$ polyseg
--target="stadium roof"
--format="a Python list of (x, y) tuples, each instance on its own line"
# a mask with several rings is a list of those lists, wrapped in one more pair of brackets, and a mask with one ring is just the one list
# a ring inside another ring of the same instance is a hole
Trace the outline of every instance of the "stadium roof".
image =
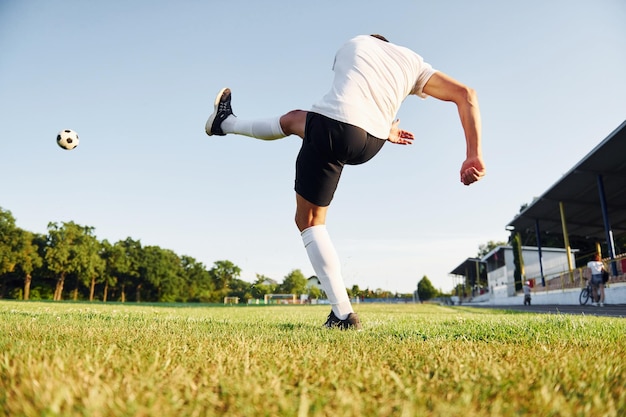
[(626, 233), (626, 121), (625, 121), (540, 197), (534, 201), (519, 214), (507, 225), (507, 229), (535, 231), (535, 224), (538, 220), (540, 231), (563, 235), (559, 203), (562, 201), (568, 235), (606, 240), (607, 232), (605, 228), (602, 205), (599, 191), (602, 183), (606, 204), (606, 211), (613, 235), (617, 237)]
[(468, 276), (470, 270), (476, 269), (476, 264), (481, 262), (481, 260), (477, 258), (468, 258), (460, 264), (449, 273), (453, 275)]

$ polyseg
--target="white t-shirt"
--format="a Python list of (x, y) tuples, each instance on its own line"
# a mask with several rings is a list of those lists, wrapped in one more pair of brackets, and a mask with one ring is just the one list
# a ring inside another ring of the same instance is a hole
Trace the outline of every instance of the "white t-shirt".
[(603, 263), (599, 261), (591, 261), (589, 262), (588, 262), (587, 266), (590, 270), (592, 275), (598, 275), (602, 273)]
[(427, 97), (422, 90), (428, 80), (436, 71), (417, 54), (410, 49), (386, 42), (368, 35), (361, 35), (350, 40), (341, 47), (336, 54), (333, 69), (335, 75), (331, 90), (318, 102), (312, 106), (311, 111), (339, 121), (359, 127), (376, 137), (385, 140), (389, 137), (390, 129), (402, 102), (408, 95), (413, 94), (423, 98)]

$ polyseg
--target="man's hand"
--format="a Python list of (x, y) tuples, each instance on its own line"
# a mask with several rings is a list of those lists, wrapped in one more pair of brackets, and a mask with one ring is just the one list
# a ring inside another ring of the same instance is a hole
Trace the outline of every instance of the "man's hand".
[(461, 182), (465, 185), (469, 185), (480, 180), (484, 176), (486, 172), (484, 164), (480, 156), (467, 158), (463, 163), (460, 172), (460, 176)]
[(390, 133), (388, 140), (393, 143), (403, 145), (408, 145), (412, 144), (414, 139), (414, 135), (410, 132), (403, 130), (398, 127), (400, 120), (396, 119), (392, 125)]

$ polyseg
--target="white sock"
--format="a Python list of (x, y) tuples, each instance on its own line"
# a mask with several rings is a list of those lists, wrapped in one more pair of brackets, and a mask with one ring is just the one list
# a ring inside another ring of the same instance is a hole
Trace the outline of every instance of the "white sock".
[(273, 140), (286, 137), (280, 125), (280, 117), (278, 117), (267, 119), (245, 120), (241, 120), (233, 115), (226, 118), (221, 124), (221, 127), (224, 133), (231, 133), (243, 135), (264, 140)]
[(305, 229), (301, 234), (307, 253), (313, 268), (331, 304), (333, 311), (338, 318), (343, 320), (353, 311), (340, 269), (340, 262), (325, 225), (317, 225)]

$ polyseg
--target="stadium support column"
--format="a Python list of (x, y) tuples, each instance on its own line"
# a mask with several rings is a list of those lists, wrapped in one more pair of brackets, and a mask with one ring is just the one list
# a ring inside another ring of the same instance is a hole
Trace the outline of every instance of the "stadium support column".
[(545, 278), (543, 268), (543, 261), (542, 254), (541, 237), (539, 223), (539, 219), (536, 219), (535, 222), (536, 239), (537, 241), (538, 255), (539, 261), (540, 271), (542, 286), (545, 287)]
[(563, 233), (566, 252), (567, 256), (569, 275), (571, 284), (574, 280), (573, 275), (573, 265), (571, 257), (571, 249), (570, 245), (569, 238), (565, 216), (564, 206), (563, 202), (559, 202), (559, 206), (562, 226)]
[(603, 178), (600, 173), (597, 177), (597, 182), (602, 213), (606, 235), (608, 250), (611, 261), (611, 271), (613, 276), (617, 275), (617, 266), (615, 260), (615, 249), (613, 235), (612, 230), (609, 219), (605, 193), (604, 189)]

